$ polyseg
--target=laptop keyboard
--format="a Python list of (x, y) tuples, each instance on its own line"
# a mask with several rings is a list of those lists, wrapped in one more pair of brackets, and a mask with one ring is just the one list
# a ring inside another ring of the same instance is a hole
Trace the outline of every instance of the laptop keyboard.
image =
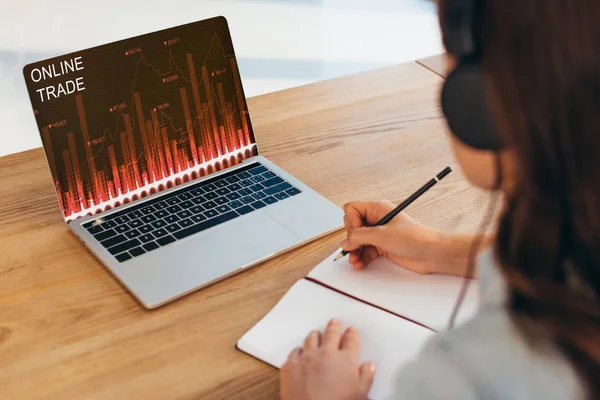
[(205, 181), (172, 192), (140, 204), (84, 224), (83, 227), (121, 263), (197, 233), (299, 194), (302, 192), (261, 164), (255, 163), (250, 165)]

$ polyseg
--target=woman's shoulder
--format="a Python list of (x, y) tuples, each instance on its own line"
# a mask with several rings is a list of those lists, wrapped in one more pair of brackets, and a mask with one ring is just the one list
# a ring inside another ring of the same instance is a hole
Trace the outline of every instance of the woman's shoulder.
[(567, 360), (563, 357), (548, 343), (543, 342), (531, 343), (524, 338), (503, 305), (486, 304), (473, 319), (455, 330), (439, 333), (427, 345), (417, 360), (405, 367), (398, 377), (396, 394), (395, 398), (414, 398), (443, 399), (458, 398), (467, 400), (484, 398), (503, 399), (575, 399), (582, 398), (581, 387), (575, 372)]
[(417, 360), (405, 367), (399, 375), (397, 382), (396, 398), (426, 399), (445, 399), (458, 398), (467, 400), (487, 398), (500, 399), (575, 399), (582, 398), (581, 388), (578, 378), (569, 363), (554, 349), (543, 343), (530, 344), (524, 338), (513, 323), (508, 313), (501, 309), (488, 309), (482, 311), (472, 320), (456, 330), (439, 333), (428, 344)]

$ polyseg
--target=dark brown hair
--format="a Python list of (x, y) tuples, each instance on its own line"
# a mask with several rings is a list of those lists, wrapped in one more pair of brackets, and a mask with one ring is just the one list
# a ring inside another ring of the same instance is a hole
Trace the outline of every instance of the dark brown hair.
[[(574, 366), (586, 387), (589, 398), (600, 398), (600, 81), (600, 0), (481, 0), (480, 21), (483, 64), (496, 121), (504, 141), (516, 155), (518, 176), (500, 221), (496, 244), (496, 255), (509, 285), (511, 314), (515, 323), (533, 344), (544, 335), (560, 349)], [(440, 0), (440, 16), (444, 15), (443, 9), (454, 0)]]

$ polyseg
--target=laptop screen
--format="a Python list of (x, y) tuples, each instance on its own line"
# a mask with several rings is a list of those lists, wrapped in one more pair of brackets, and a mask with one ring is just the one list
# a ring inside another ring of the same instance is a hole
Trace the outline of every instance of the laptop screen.
[(24, 69), (25, 79), (62, 211), (67, 221), (104, 211), (236, 164), (258, 153), (226, 19), (219, 17), (132, 38), (28, 65)]

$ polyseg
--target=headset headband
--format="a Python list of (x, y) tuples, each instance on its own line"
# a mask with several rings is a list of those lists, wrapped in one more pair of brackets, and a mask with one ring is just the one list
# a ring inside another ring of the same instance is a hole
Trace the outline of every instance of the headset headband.
[(482, 64), (481, 36), (478, 28), (481, 22), (482, 10), (483, 3), (479, 0), (446, 0), (441, 20), (443, 27), (444, 36), (443, 41), (449, 53), (457, 59), (458, 64), (448, 77), (442, 90), (441, 99), (442, 109), (453, 135), (460, 141), (470, 147), (481, 150), (491, 150), (495, 151), (501, 148), (501, 144), (493, 120), (485, 87), (485, 82)]

